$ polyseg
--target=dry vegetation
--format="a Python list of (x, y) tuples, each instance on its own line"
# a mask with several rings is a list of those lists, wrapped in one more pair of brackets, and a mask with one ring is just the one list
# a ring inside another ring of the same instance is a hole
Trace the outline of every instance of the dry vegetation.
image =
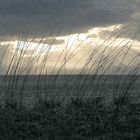
[[(71, 80), (67, 81), (67, 76), (63, 75), (66, 81), (62, 88), (65, 88), (65, 94), (60, 98), (54, 95), (50, 96), (48, 93), (49, 89), (55, 89), (57, 86), (57, 81), (62, 71), (66, 70), (66, 64), (83, 49), (92, 44), (90, 43), (82, 45), (85, 40), (79, 44), (78, 49), (71, 51), (66, 46), (60, 55), (64, 59), (60, 65), (58, 58), (50, 74), (47, 73), (48, 68), (47, 66), (49, 59), (53, 53), (51, 50), (54, 40), (50, 46), (45, 50), (42, 46), (42, 49), (38, 50), (39, 45), (43, 42), (43, 37), (35, 48), (27, 59), (24, 58), (31, 43), (25, 43), (22, 48), (17, 46), (17, 47), (7, 64), (8, 64), (7, 70), (3, 76), (1, 76), (1, 86), (0, 93), (1, 97), (0, 120), (0, 139), (7, 140), (26, 140), (36, 139), (39, 140), (58, 140), (56, 139), (73, 140), (110, 140), (114, 139), (119, 140), (135, 140), (139, 139), (140, 125), (140, 106), (139, 102), (134, 102), (133, 96), (130, 91), (135, 90), (135, 83), (139, 77), (140, 67), (140, 55), (138, 54), (125, 63), (128, 58), (128, 55), (133, 45), (136, 34), (132, 37), (134, 40), (123, 40), (117, 44), (117, 47), (113, 48), (113, 44), (119, 37), (119, 35), (114, 33), (103, 42), (105, 47), (101, 48), (98, 44), (99, 42), (90, 50), (90, 54), (82, 68), (78, 71), (78, 76), (73, 76)], [(35, 105), (31, 108), (24, 105), (24, 93), (27, 81), (30, 79), (30, 74), (34, 71), (37, 75), (34, 82), (37, 93), (35, 95)], [(106, 98), (104, 94), (105, 90), (109, 90), (106, 85), (108, 78), (103, 76), (110, 73), (113, 70), (114, 75), (113, 84), (113, 88), (109, 102), (106, 102)], [(5, 51), (1, 58), (0, 67), (5, 59), (6, 55), (9, 46), (7, 44)], [(22, 41), (28, 41), (28, 34), (25, 39), (21, 35), (18, 39), (18, 45), (20, 45)], [(69, 83), (75, 79), (74, 86), (69, 88)], [(42, 74), (45, 80), (43, 84), (45, 83), (45, 90), (42, 86)], [(55, 73), (49, 80), (48, 82), (47, 76)], [(57, 95), (61, 94), (61, 90), (56, 90)], [(72, 68), (72, 72), (76, 70), (76, 65)], [(88, 84), (89, 80), (91, 83), (95, 82), (95, 85)], [(87, 96), (88, 90), (93, 91)], [(59, 63), (59, 68), (56, 73), (56, 68)], [(45, 96), (42, 96), (42, 92), (45, 92)], [(78, 66), (80, 60), (76, 62)], [(45, 54), (42, 59), (42, 53)], [(98, 93), (99, 87), (100, 89), (100, 93)], [(21, 83), (19, 88), (18, 83)], [(15, 95), (15, 90), (18, 94)], [(102, 87), (100, 84), (102, 80)]]

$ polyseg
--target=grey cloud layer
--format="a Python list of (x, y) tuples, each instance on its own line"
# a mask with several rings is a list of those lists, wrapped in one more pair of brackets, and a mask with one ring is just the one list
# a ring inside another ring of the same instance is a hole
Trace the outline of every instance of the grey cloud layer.
[(97, 27), (120, 23), (127, 23), (130, 19), (130, 18), (135, 12), (139, 12), (138, 8), (139, 0), (0, 0), (0, 32), (1, 36), (6, 35), (6, 36), (17, 35), (21, 33), (23, 34), (25, 30), (29, 30), (31, 36), (39, 37), (43, 34), (58, 33), (61, 29), (61, 32), (65, 34), (70, 33), (83, 32), (93, 27)]

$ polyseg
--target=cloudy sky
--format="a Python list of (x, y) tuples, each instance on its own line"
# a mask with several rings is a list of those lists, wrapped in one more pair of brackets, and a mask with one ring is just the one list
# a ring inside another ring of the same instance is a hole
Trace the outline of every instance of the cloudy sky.
[[(111, 36), (109, 41), (113, 42), (113, 39), (117, 36), (117, 41), (113, 45), (114, 49), (120, 42), (128, 40), (130, 43), (134, 40), (134, 44), (132, 49), (126, 61), (131, 61), (129, 60), (140, 52), (140, 37), (139, 33), (140, 25), (140, 0), (0, 0), (0, 55), (1, 63), (0, 72), (3, 73), (9, 64), (8, 63), (15, 52), (16, 48), (21, 49), (26, 46), (31, 46), (23, 50), (25, 51), (24, 56), (21, 56), (22, 66), (26, 62), (28, 58), (31, 58), (31, 55), (35, 57), (39, 53), (43, 55), (37, 59), (40, 62), (37, 65), (41, 67), (41, 62), (44, 66), (44, 61), (45, 52), (41, 52), (42, 47), (49, 49), (50, 44), (52, 53), (46, 65), (50, 70), (51, 72), (57, 60), (59, 60), (56, 67), (54, 71), (58, 69), (63, 63), (64, 57), (62, 53), (62, 58), (60, 58), (62, 51), (67, 51), (63, 49), (67, 46), (69, 56), (75, 51), (75, 52), (79, 50), (79, 53), (75, 54), (67, 66), (68, 71), (77, 72), (86, 63), (91, 51), (96, 45), (98, 41), (103, 42), (98, 44), (99, 49), (102, 48), (98, 53), (97, 54), (103, 53), (102, 52), (103, 47), (108, 46), (102, 43)], [(112, 60), (116, 53), (112, 51), (113, 57), (111, 53)], [(118, 63), (122, 60), (117, 59)], [(17, 53), (14, 57), (17, 59)], [(127, 62), (122, 63), (126, 65)], [(39, 43), (40, 41), (40, 45), (36, 45)], [(76, 66), (78, 62), (79, 66)]]

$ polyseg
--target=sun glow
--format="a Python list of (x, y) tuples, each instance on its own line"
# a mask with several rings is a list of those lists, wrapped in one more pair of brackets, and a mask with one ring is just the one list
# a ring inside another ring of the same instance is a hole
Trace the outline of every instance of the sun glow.
[[(114, 25), (102, 28), (104, 27), (90, 29), (88, 32), (79, 34), (73, 34), (65, 36), (51, 37), (47, 40), (47, 38), (42, 39), (38, 38), (33, 41), (32, 41), (28, 39), (18, 40), (1, 42), (0, 45), (3, 46), (8, 46), (8, 54), (7, 52), (8, 57), (6, 56), (9, 60), (6, 62), (10, 62), (12, 59), (12, 55), (13, 57), (15, 53), (15, 63), (20, 57), (21, 63), (23, 65), (20, 66), (22, 72), (22, 68), (26, 67), (26, 63), (31, 61), (33, 65), (33, 71), (32, 71), (34, 74), (34, 69), (41, 70), (42, 66), (47, 67), (48, 72), (53, 73), (59, 69), (65, 62), (65, 59), (68, 59), (66, 66), (68, 70), (74, 71), (73, 70), (73, 69), (78, 70), (83, 66), (84, 66), (92, 52), (95, 51), (93, 58), (95, 58), (99, 56), (103, 56), (110, 55), (109, 59), (111, 60), (118, 53), (115, 51), (124, 46), (128, 43), (128, 48), (131, 43), (134, 43), (131, 47), (131, 53), (129, 53), (127, 58), (128, 58), (124, 64), (127, 64), (127, 60), (128, 61), (136, 55), (134, 54), (136, 54), (140, 53), (140, 42), (135, 40), (134, 42), (130, 39), (122, 36), (118, 38), (116, 40), (114, 36), (113, 36), (107, 40), (108, 37), (114, 32), (120, 28), (121, 28), (121, 25)], [(120, 58), (119, 57), (117, 61), (116, 59), (116, 64), (118, 63)], [(127, 50), (127, 46), (126, 49), (121, 49), (125, 52)], [(106, 34), (104, 36), (104, 33), (108, 33)], [(105, 49), (107, 51), (102, 51)], [(109, 55), (109, 50), (111, 53)]]
[[(106, 27), (102, 27), (94, 28), (90, 29), (88, 32), (79, 34), (73, 34), (66, 36), (59, 36), (54, 39), (55, 38), (50, 38), (52, 41), (47, 44), (47, 40), (45, 43), (45, 38), (41, 43), (40, 40), (42, 39), (36, 39), (36, 42), (32, 41), (22, 41), (24, 40), (19, 41), (17, 40), (13, 41), (9, 41), (1, 42), (0, 44), (4, 46), (8, 45), (13, 46), (14, 49), (25, 50), (34, 50), (36, 51), (35, 55), (36, 54), (42, 50), (42, 56), (46, 51), (53, 52), (60, 52), (64, 50), (65, 49), (72, 51), (73, 51), (76, 49), (78, 50), (82, 48), (83, 44), (85, 43), (90, 44), (90, 48), (93, 48), (96, 44), (98, 41), (98, 45), (104, 47), (102, 46), (107, 46), (107, 44), (103, 42), (105, 42), (106, 37), (105, 35), (103, 39), (101, 35), (104, 32), (112, 32), (117, 30), (121, 28), (123, 26), (120, 24), (116, 25), (114, 25)], [(118, 46), (118, 45), (121, 41), (120, 47), (126, 44), (128, 40), (127, 39), (122, 37), (120, 38), (118, 38), (114, 41), (113, 42), (114, 38), (112, 36), (108, 42), (108, 44), (113, 44), (110, 46)], [(140, 42), (138, 41), (134, 44), (137, 44), (132, 48), (138, 51), (140, 50), (139, 48)], [(53, 39), (56, 40), (60, 40), (65, 42), (62, 43), (54, 43), (53, 45)], [(132, 41), (130, 38), (129, 41)], [(78, 45), (81, 43), (82, 45)]]

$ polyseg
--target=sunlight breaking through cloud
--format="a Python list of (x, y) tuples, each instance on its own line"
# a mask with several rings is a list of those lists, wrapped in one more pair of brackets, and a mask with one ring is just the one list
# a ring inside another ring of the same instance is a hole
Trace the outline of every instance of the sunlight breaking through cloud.
[[(13, 64), (13, 68), (18, 63), (17, 59), (21, 61), (20, 67), (19, 65), (20, 73), (28, 64), (28, 68), (32, 67), (31, 74), (37, 73), (36, 74), (40, 72), (41, 68), (47, 69), (48, 73), (56, 73), (60, 67), (64, 67), (66, 64), (67, 73), (77, 73), (85, 66), (94, 51), (94, 54), (91, 59), (90, 62), (83, 71), (86, 72), (90, 68), (92, 64), (96, 59), (97, 61), (91, 71), (92, 73), (96, 69), (97, 65), (100, 60), (97, 59), (99, 57), (104, 57), (108, 56), (109, 61), (115, 59), (117, 53), (121, 50), (122, 56), (126, 53), (128, 47), (130, 47), (129, 53), (127, 55), (125, 60), (122, 65), (126, 65), (134, 56), (140, 54), (140, 42), (138, 41), (126, 38), (118, 31), (122, 28), (122, 24), (116, 24), (116, 25), (91, 29), (87, 32), (80, 34), (73, 34), (65, 36), (49, 37), (48, 40), (44, 37), (45, 38), (36, 39), (36, 38), (32, 40), (27, 38), (24, 38), (20, 40), (11, 41), (7, 41), (1, 42), (1, 51), (3, 46), (8, 46), (8, 53), (4, 55), (9, 61), (4, 60), (2, 64), (4, 65), (5, 69), (9, 65), (11, 61), (13, 56), (14, 56)], [(114, 69), (120, 62), (122, 58), (121, 56), (115, 60)], [(64, 68), (62, 68), (61, 73), (64, 73)]]

